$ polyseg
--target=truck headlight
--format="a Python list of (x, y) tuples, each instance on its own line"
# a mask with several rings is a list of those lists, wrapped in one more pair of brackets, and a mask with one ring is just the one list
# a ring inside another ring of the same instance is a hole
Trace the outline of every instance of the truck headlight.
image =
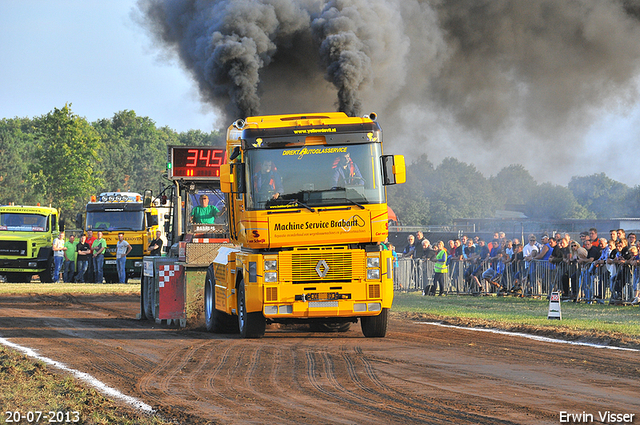
[(367, 269), (367, 279), (370, 280), (379, 280), (380, 278), (380, 269)]
[(367, 267), (370, 268), (379, 268), (380, 266), (380, 258), (378, 257), (368, 257), (367, 260)]
[(276, 283), (277, 281), (277, 272), (265, 272), (264, 277), (264, 282), (267, 283)]
[(264, 270), (267, 271), (273, 271), (277, 270), (277, 260), (265, 260), (264, 263)]

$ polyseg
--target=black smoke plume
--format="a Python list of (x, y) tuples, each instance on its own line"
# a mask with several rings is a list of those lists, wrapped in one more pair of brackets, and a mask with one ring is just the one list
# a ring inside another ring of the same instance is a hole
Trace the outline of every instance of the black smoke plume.
[(621, 113), (638, 99), (638, 78), (640, 74), (640, 8), (636, 0), (482, 0), (464, 1), (418, 0), (138, 0), (143, 20), (163, 50), (172, 50), (195, 79), (203, 99), (224, 115), (224, 125), (237, 118), (262, 113), (312, 112), (336, 108), (353, 116), (375, 110), (384, 122), (387, 138), (401, 143), (406, 154), (428, 152), (433, 159), (454, 156), (479, 163), (492, 161), (499, 152), (502, 165), (517, 162), (535, 170), (525, 153), (533, 151), (542, 162), (553, 164), (556, 157), (564, 158), (585, 143), (582, 138), (590, 124), (604, 113)]
[[(379, 75), (374, 72), (373, 65), (388, 70), (391, 57), (408, 49), (408, 37), (397, 30), (403, 23), (397, 4), (379, 0), (334, 0), (326, 2), (318, 1), (266, 0), (201, 1), (195, 0), (140, 0), (139, 5), (147, 26), (161, 45), (175, 52), (197, 82), (203, 98), (231, 117), (253, 115), (260, 111), (261, 98), (274, 87), (288, 81), (291, 93), (281, 90), (276, 94), (286, 110), (287, 99), (294, 96), (293, 104), (306, 97), (307, 108), (317, 109), (317, 103), (326, 104), (328, 95), (326, 83), (321, 83), (323, 95), (318, 99), (317, 75), (321, 75), (337, 89), (337, 109), (353, 116), (361, 114), (361, 95), (369, 89)], [(300, 89), (296, 83), (312, 80), (313, 86)], [(400, 77), (403, 73), (399, 61), (395, 70)], [(269, 72), (266, 68), (278, 68), (278, 73)], [(274, 103), (268, 94), (267, 103)]]

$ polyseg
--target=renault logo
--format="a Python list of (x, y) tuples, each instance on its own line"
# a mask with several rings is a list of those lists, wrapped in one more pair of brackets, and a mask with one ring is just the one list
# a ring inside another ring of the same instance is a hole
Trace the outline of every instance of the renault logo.
[(325, 260), (320, 260), (317, 264), (315, 268), (315, 270), (320, 278), (324, 278), (328, 272), (329, 271), (329, 267)]

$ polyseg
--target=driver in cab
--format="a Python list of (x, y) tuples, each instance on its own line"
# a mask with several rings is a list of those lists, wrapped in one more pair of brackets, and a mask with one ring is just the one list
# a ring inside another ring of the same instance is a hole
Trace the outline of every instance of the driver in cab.
[(192, 221), (194, 223), (210, 224), (214, 224), (216, 218), (221, 212), (218, 208), (212, 205), (209, 205), (209, 197), (206, 195), (200, 195), (200, 203), (201, 205), (194, 207), (191, 213)]
[(267, 160), (262, 163), (259, 171), (255, 173), (253, 178), (254, 190), (259, 201), (264, 202), (270, 199), (278, 199), (284, 190), (282, 183), (282, 179), (272, 161)]
[(347, 152), (335, 159), (332, 169), (334, 169), (333, 178), (333, 187), (335, 188), (355, 185), (360, 186), (364, 185), (364, 180), (357, 165), (350, 157), (350, 153)]

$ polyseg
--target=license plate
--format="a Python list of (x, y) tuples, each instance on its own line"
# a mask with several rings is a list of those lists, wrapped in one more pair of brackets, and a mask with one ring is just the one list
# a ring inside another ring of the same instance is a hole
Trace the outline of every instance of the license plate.
[(334, 300), (340, 299), (340, 294), (336, 292), (325, 292), (321, 293), (315, 293), (307, 294), (306, 299), (309, 300), (317, 301)]
[(116, 260), (105, 260), (105, 264), (110, 265), (116, 265)]

